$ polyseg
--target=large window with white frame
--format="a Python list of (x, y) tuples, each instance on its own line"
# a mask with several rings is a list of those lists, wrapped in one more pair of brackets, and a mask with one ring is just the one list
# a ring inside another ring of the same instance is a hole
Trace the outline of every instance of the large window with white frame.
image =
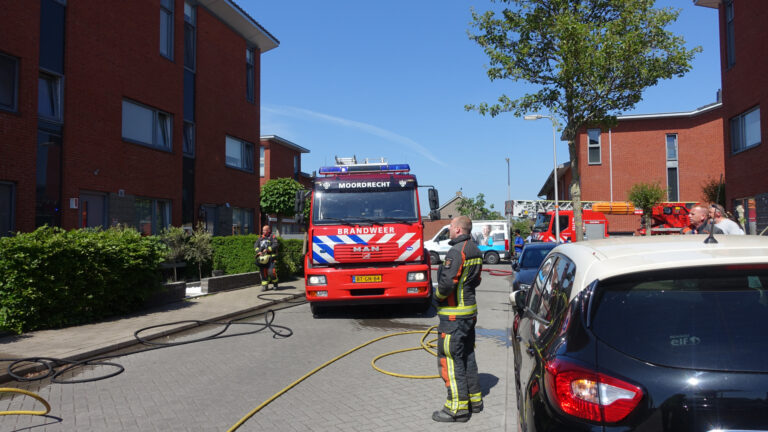
[(588, 164), (593, 165), (597, 165), (601, 164), (601, 129), (587, 129), (588, 141)]
[(732, 152), (737, 153), (758, 145), (761, 143), (760, 107), (758, 106), (744, 113), (730, 119), (730, 132)]
[(18, 110), (18, 68), (19, 62), (17, 58), (0, 53), (0, 109), (15, 112)]
[(122, 138), (128, 141), (168, 151), (172, 150), (172, 115), (168, 113), (147, 107), (127, 100), (123, 100), (122, 105)]
[(263, 177), (265, 176), (265, 148), (262, 146), (260, 146), (260, 176)]
[(226, 146), (225, 153), (227, 166), (244, 170), (249, 172), (253, 172), (253, 144), (230, 136), (226, 136)]
[(678, 134), (666, 134), (666, 155), (667, 177), (667, 198), (669, 202), (675, 202), (679, 200), (679, 190), (678, 167)]

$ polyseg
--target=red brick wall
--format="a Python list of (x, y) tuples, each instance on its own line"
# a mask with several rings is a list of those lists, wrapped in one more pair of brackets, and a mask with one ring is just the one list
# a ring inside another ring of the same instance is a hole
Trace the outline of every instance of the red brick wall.
[[(724, 8), (720, 6), (720, 30), (723, 97), (723, 114), (724, 119), (722, 131), (726, 144), (724, 148), (726, 183), (726, 197), (730, 207), (733, 199), (749, 197), (768, 192), (768, 77), (765, 72), (768, 67), (768, 58), (763, 47), (768, 36), (768, 8), (763, 0), (740, 0), (734, 3), (735, 47), (735, 64), (730, 69), (726, 69), (725, 23)], [(760, 106), (760, 118), (762, 138), (762, 144), (739, 153), (732, 155), (730, 139), (730, 119), (758, 105)]]
[(18, 110), (15, 114), (0, 110), (0, 180), (15, 183), (17, 197), (32, 197), (32, 199), (16, 199), (15, 208), (15, 229), (25, 231), (34, 230), (37, 129), (37, 76), (38, 78), (40, 1), (24, 2), (9, 1), (3, 3), (0, 15), (0, 53), (19, 58)]
[[(271, 179), (284, 178), (294, 178), (294, 157), (298, 155), (299, 161), (298, 171), (301, 172), (301, 152), (283, 145), (272, 140), (261, 140), (261, 145), (265, 150), (265, 175), (261, 179), (262, 186)], [(301, 176), (297, 181), (301, 181)]]
[[(259, 195), (259, 107), (258, 90), (254, 104), (246, 100), (246, 83), (245, 66), (247, 45), (245, 41), (203, 8), (198, 7), (197, 84), (196, 110), (198, 129), (196, 181), (196, 199), (198, 203), (222, 204), (226, 201), (236, 207), (258, 209)], [(225, 134), (253, 144), (254, 169), (252, 174), (225, 166)], [(256, 71), (258, 75), (260, 54), (256, 52)], [(257, 90), (260, 80), (257, 74), (255, 81)]]
[[(177, 0), (174, 27), (174, 63), (159, 54), (158, 31), (147, 31), (159, 27), (159, 6), (152, 2), (121, 2), (104, 9), (97, 0), (68, 2), (66, 21), (65, 74), (62, 199), (79, 196), (80, 191), (116, 192), (122, 188), (127, 195), (172, 200), (172, 220), (175, 225), (181, 224), (181, 162), (183, 111), (183, 2)], [(173, 115), (172, 153), (122, 141), (122, 102), (126, 98)], [(62, 215), (62, 226), (70, 228), (77, 226), (78, 211), (65, 206)]]

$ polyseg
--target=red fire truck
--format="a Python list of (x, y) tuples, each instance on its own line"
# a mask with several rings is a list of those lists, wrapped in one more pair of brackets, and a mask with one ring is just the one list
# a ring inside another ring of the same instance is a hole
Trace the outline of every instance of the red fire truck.
[[(585, 239), (596, 239), (608, 237), (608, 221), (604, 214), (586, 209), (582, 211), (583, 234)], [(555, 211), (546, 211), (538, 214), (532, 230), (533, 241), (554, 242), (556, 238)], [(575, 231), (575, 224), (573, 214), (573, 210), (558, 210), (560, 229), (560, 242), (570, 242), (576, 240)]]
[[(354, 158), (344, 159), (337, 158), (337, 166), (321, 167), (311, 194), (307, 253), (305, 257), (305, 292), (314, 316), (319, 315), (322, 306), (360, 304), (415, 303), (426, 310), (431, 303), (431, 278), (428, 254), (424, 251), (423, 224), (421, 219), (417, 180), (407, 164), (388, 164), (383, 160), (379, 163), (358, 163)], [(429, 188), (431, 216), (435, 216), (438, 205), (437, 190)], [(297, 199), (297, 213), (303, 213), (303, 199)]]
[[(651, 235), (666, 234), (681, 234), (684, 228), (690, 225), (689, 211), (695, 203), (687, 202), (667, 202), (656, 205), (652, 208), (651, 221)], [(646, 235), (646, 230), (644, 225), (641, 221), (641, 227), (636, 230), (635, 235)], [(636, 210), (636, 214), (642, 214), (642, 210)]]

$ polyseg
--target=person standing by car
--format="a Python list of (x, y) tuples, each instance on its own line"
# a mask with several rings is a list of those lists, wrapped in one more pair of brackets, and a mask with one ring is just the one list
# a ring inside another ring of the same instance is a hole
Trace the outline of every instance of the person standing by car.
[(714, 221), (715, 226), (721, 229), (724, 234), (744, 235), (745, 234), (742, 228), (734, 221), (727, 217), (725, 209), (720, 204), (712, 204), (709, 211), (709, 215), (712, 221)]
[(472, 414), (483, 410), (482, 394), (478, 379), (478, 369), (474, 352), (477, 311), (475, 291), (481, 280), (483, 258), (478, 246), (471, 238), (472, 222), (467, 216), (459, 216), (452, 220), (450, 226), (450, 249), (438, 270), (438, 286), (435, 292), (439, 321), (438, 330), (438, 369), (447, 389), (447, 399), (441, 410), (433, 412), (432, 419), (439, 422), (467, 422)]
[(276, 238), (272, 233), (270, 225), (264, 225), (262, 231), (262, 235), (254, 245), (256, 252), (256, 260), (260, 273), (262, 291), (269, 290), (268, 284), (273, 282), (273, 289), (278, 289), (278, 279), (275, 266), (279, 244)]
[(515, 256), (519, 257), (522, 252), (523, 247), (525, 243), (525, 242), (521, 235), (521, 231), (518, 229), (515, 230), (514, 248)]
[(723, 234), (722, 230), (713, 224), (709, 222), (709, 211), (708, 207), (702, 204), (697, 204), (689, 211), (690, 225), (684, 228), (682, 232), (684, 234), (710, 234), (710, 232), (717, 234)]

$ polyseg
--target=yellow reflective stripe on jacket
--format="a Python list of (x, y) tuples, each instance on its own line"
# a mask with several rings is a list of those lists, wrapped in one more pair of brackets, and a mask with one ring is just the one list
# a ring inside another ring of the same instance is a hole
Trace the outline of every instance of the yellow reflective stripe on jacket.
[(473, 258), (465, 261), (464, 264), (466, 266), (473, 265), (477, 265), (482, 264), (482, 258)]
[(454, 315), (459, 316), (476, 314), (477, 310), (477, 304), (473, 305), (466, 306), (448, 307), (439, 307), (437, 313), (440, 315)]

